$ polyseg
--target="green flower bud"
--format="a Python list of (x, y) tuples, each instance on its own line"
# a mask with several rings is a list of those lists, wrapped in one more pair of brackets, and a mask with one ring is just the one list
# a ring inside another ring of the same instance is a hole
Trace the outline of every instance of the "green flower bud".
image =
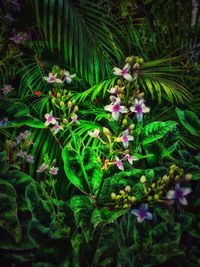
[(134, 126), (136, 125), (132, 124), (128, 127), (132, 130), (136, 127)]
[(59, 93), (57, 93), (57, 98), (61, 98), (61, 94)]
[(124, 204), (123, 207), (124, 208), (128, 208), (130, 206), (128, 204)]
[(121, 199), (121, 197), (122, 196), (118, 195), (116, 197), (117, 200)]
[(140, 65), (137, 63), (136, 62), (133, 66), (134, 71), (135, 70), (139, 70), (140, 69)]
[(73, 104), (71, 100), (70, 102), (69, 100), (68, 105), (69, 108), (73, 106)]
[(144, 61), (143, 58), (140, 58), (136, 61), (141, 65), (145, 62)]
[(133, 203), (137, 201), (136, 197), (132, 196), (131, 201)]
[(133, 60), (135, 60), (131, 57), (127, 57), (125, 61), (125, 63), (131, 63), (129, 64), (133, 63)]
[(159, 199), (159, 195), (157, 194), (155, 194), (154, 197), (155, 200), (158, 200)]
[(143, 175), (142, 177), (141, 175), (140, 182), (144, 184), (144, 182), (145, 184), (147, 180), (145, 176)]
[(60, 101), (60, 107), (64, 107), (65, 105), (63, 101)]
[(180, 178), (177, 174), (175, 177), (175, 181), (179, 181), (180, 179)]
[(126, 193), (122, 190), (121, 190), (118, 192), (122, 195), (124, 195)]
[(151, 187), (153, 190), (156, 186), (154, 182), (151, 186)]
[(79, 109), (77, 105), (74, 107), (74, 113), (78, 111), (78, 109)]
[(126, 186), (125, 188), (125, 192), (128, 193), (131, 191), (131, 187), (130, 186)]
[(51, 98), (53, 99), (51, 101), (54, 106), (55, 103), (55, 98)]
[(109, 129), (105, 127), (103, 127), (103, 132), (106, 136), (110, 136), (111, 134)]
[(149, 202), (153, 201), (152, 200), (152, 196), (149, 196), (148, 199)]
[(127, 118), (123, 119), (122, 123), (124, 127), (125, 126), (127, 125), (127, 119), (125, 119)]
[(63, 119), (63, 123), (66, 124), (68, 123), (68, 120), (67, 119)]
[(113, 193), (115, 192), (111, 193), (111, 198), (114, 200), (116, 200), (116, 196), (117, 197), (115, 193)]
[(117, 80), (117, 85), (121, 86), (123, 83), (124, 82), (120, 79)]
[(186, 181), (190, 181), (192, 178), (192, 174), (188, 173), (190, 174), (186, 174), (184, 178), (185, 178)]

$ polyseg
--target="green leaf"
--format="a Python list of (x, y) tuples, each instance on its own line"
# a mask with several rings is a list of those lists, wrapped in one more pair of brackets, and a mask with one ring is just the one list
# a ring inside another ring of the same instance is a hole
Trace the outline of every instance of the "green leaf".
[(75, 196), (71, 198), (70, 203), (69, 202), (70, 207), (74, 213), (75, 220), (78, 227), (82, 227), (81, 228), (84, 234), (86, 241), (89, 241), (92, 235), (93, 229), (91, 222), (91, 217), (92, 213), (95, 208), (94, 202), (91, 197), (80, 195), (79, 196)]
[(54, 207), (52, 205), (50, 201), (42, 199), (44, 198), (41, 193), (39, 185), (34, 181), (32, 181), (26, 189), (25, 194), (26, 199), (28, 207), (31, 213), (32, 217), (31, 221), (29, 222), (28, 229), (28, 233), (29, 237), (31, 240), (36, 246), (42, 242), (46, 241), (51, 238), (53, 237), (55, 228), (56, 227), (52, 228), (55, 215)]
[[(18, 120), (14, 120), (10, 121), (6, 124), (6, 128), (19, 127), (23, 126), (25, 125), (33, 128), (37, 128), (42, 129), (46, 128), (43, 121), (40, 120), (30, 115), (28, 115), (24, 117), (20, 117)], [(2, 127), (3, 129), (3, 126)]]
[(125, 214), (127, 211), (126, 209), (122, 210), (109, 210), (109, 209), (105, 207), (106, 208), (97, 209), (97, 208), (93, 211), (91, 219), (92, 224), (94, 224), (95, 229), (99, 224), (104, 225), (108, 223), (110, 223), (114, 221), (119, 217)]
[(91, 193), (95, 195), (98, 191), (101, 182), (103, 177), (101, 166), (98, 161), (97, 159), (97, 155), (93, 148), (87, 147), (80, 151), (80, 146), (78, 145), (76, 139), (75, 141), (75, 150), (71, 150), (73, 149), (67, 147), (63, 149), (62, 154), (63, 159), (64, 163), (64, 169), (67, 176), (71, 183), (75, 185), (78, 189), (85, 193)]
[(144, 138), (142, 142), (144, 146), (145, 145), (154, 142), (164, 137), (168, 132), (172, 131), (175, 126), (176, 128), (177, 123), (174, 121), (169, 121), (163, 122), (159, 121), (155, 121), (145, 126), (143, 130), (143, 134)]
[(180, 121), (183, 126), (192, 134), (198, 137), (200, 137), (200, 121), (197, 115), (191, 111), (185, 110), (187, 111), (183, 111), (177, 108), (176, 109), (176, 114), (177, 114)]
[(21, 238), (21, 228), (17, 214), (17, 204), (16, 199), (17, 197), (16, 192), (14, 188), (11, 184), (4, 180), (0, 179), (0, 227), (1, 227), (5, 230), (13, 237), (16, 242), (19, 242)]

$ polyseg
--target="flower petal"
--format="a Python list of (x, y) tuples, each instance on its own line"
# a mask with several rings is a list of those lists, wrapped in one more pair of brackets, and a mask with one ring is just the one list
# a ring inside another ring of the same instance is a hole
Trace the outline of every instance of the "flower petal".
[(113, 71), (114, 74), (119, 76), (120, 75), (121, 75), (122, 70), (119, 68), (115, 67), (114, 66)]
[(143, 117), (143, 113), (142, 112), (138, 112), (137, 114), (136, 112), (136, 117), (138, 122), (142, 121)]
[(120, 106), (120, 112), (123, 113), (127, 113), (128, 111), (126, 107), (124, 106)]
[(166, 195), (167, 199), (175, 199), (175, 190), (171, 190), (167, 192)]
[(133, 78), (132, 77), (130, 74), (127, 73), (123, 75), (124, 79), (129, 80), (127, 81), (132, 81)]
[(180, 198), (179, 197), (179, 201), (182, 205), (186, 206), (188, 203), (186, 198), (184, 197)]
[(182, 188), (183, 192), (184, 197), (185, 196), (192, 192), (191, 188)]
[(152, 213), (148, 212), (147, 211), (145, 218), (145, 219), (150, 220), (154, 219), (153, 218), (153, 217)]
[(112, 112), (112, 118), (117, 121), (119, 117), (119, 113), (120, 115), (119, 111), (117, 112)]
[(103, 108), (107, 111), (112, 112), (112, 105), (107, 105)]

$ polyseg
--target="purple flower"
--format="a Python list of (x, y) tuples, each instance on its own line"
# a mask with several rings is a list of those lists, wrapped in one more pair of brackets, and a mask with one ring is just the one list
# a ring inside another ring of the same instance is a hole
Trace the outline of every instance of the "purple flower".
[(129, 144), (129, 140), (130, 141), (134, 140), (133, 136), (129, 135), (129, 131), (127, 130), (126, 129), (123, 133), (123, 135), (121, 137), (121, 141), (123, 144), (124, 148), (128, 148)]
[(121, 76), (125, 79), (129, 81), (132, 81), (132, 77), (128, 72), (130, 68), (130, 64), (128, 63), (122, 68), (124, 69), (119, 69), (121, 68), (114, 67), (114, 71), (113, 73), (118, 76)]
[(13, 36), (10, 38), (9, 39), (13, 41), (15, 44), (19, 44), (19, 43), (23, 42), (23, 38), (21, 34), (16, 32), (16, 31), (14, 28), (13, 30), (12, 33), (13, 31)]
[(117, 96), (121, 93), (120, 92), (124, 90), (124, 87), (119, 87), (119, 85), (115, 85), (115, 87), (112, 87), (109, 92), (111, 94), (113, 94)]
[(148, 204), (143, 204), (138, 208), (140, 209), (135, 209), (131, 210), (131, 213), (137, 216), (137, 221), (140, 223), (144, 221), (145, 219), (148, 220), (152, 220), (153, 216), (152, 213), (148, 212)]
[(147, 107), (146, 106), (144, 103), (144, 99), (135, 99), (134, 105), (130, 108), (131, 111), (135, 113), (136, 113), (136, 115), (138, 122), (142, 121), (143, 117), (143, 113), (146, 113), (150, 111), (151, 110)]
[(107, 105), (103, 108), (107, 111), (111, 112), (112, 114), (112, 116), (114, 120), (118, 120), (120, 113), (127, 113), (128, 111), (126, 107), (125, 106), (121, 106), (121, 101), (120, 99), (113, 96), (113, 97), (110, 98), (112, 102), (110, 105)]
[(53, 175), (57, 175), (58, 169), (57, 167), (51, 167), (49, 171), (49, 173)]
[(27, 154), (27, 162), (32, 163), (33, 161), (33, 156), (29, 154), (28, 156)]
[(116, 159), (115, 163), (120, 170), (124, 170), (124, 166), (123, 165), (122, 160), (120, 160), (116, 155), (115, 159)]
[(55, 125), (52, 129), (52, 131), (55, 133), (53, 134), (57, 134), (60, 130), (63, 130), (63, 127), (60, 125), (59, 124), (57, 121)]
[(168, 191), (166, 195), (167, 199), (177, 201), (181, 203), (183, 205), (187, 205), (187, 200), (185, 196), (187, 196), (192, 191), (191, 188), (183, 188), (183, 187), (181, 188), (179, 183), (178, 182), (175, 186), (175, 189), (173, 190)]
[(22, 158), (25, 158), (27, 155), (28, 154), (24, 151), (21, 150), (15, 155)]

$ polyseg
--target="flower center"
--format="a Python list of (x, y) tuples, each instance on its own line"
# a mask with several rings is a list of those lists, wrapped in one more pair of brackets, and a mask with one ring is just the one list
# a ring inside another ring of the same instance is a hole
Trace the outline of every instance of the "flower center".
[(123, 75), (127, 74), (127, 70), (126, 69), (122, 69), (121, 74)]
[(130, 140), (128, 138), (127, 135), (123, 135), (122, 137), (122, 141), (126, 143)]
[(114, 104), (112, 108), (113, 112), (118, 112), (120, 109), (120, 105), (119, 104), (115, 104), (115, 106)]
[(146, 214), (146, 211), (144, 210), (140, 210), (139, 212), (139, 216), (141, 219), (145, 218)]
[(135, 109), (136, 112), (138, 113), (142, 113), (142, 109), (141, 106), (137, 105)]
[(181, 199), (183, 196), (183, 191), (178, 188), (175, 190), (175, 195), (177, 199)]
[(53, 117), (50, 115), (48, 118), (49, 123), (51, 120), (52, 122)]

